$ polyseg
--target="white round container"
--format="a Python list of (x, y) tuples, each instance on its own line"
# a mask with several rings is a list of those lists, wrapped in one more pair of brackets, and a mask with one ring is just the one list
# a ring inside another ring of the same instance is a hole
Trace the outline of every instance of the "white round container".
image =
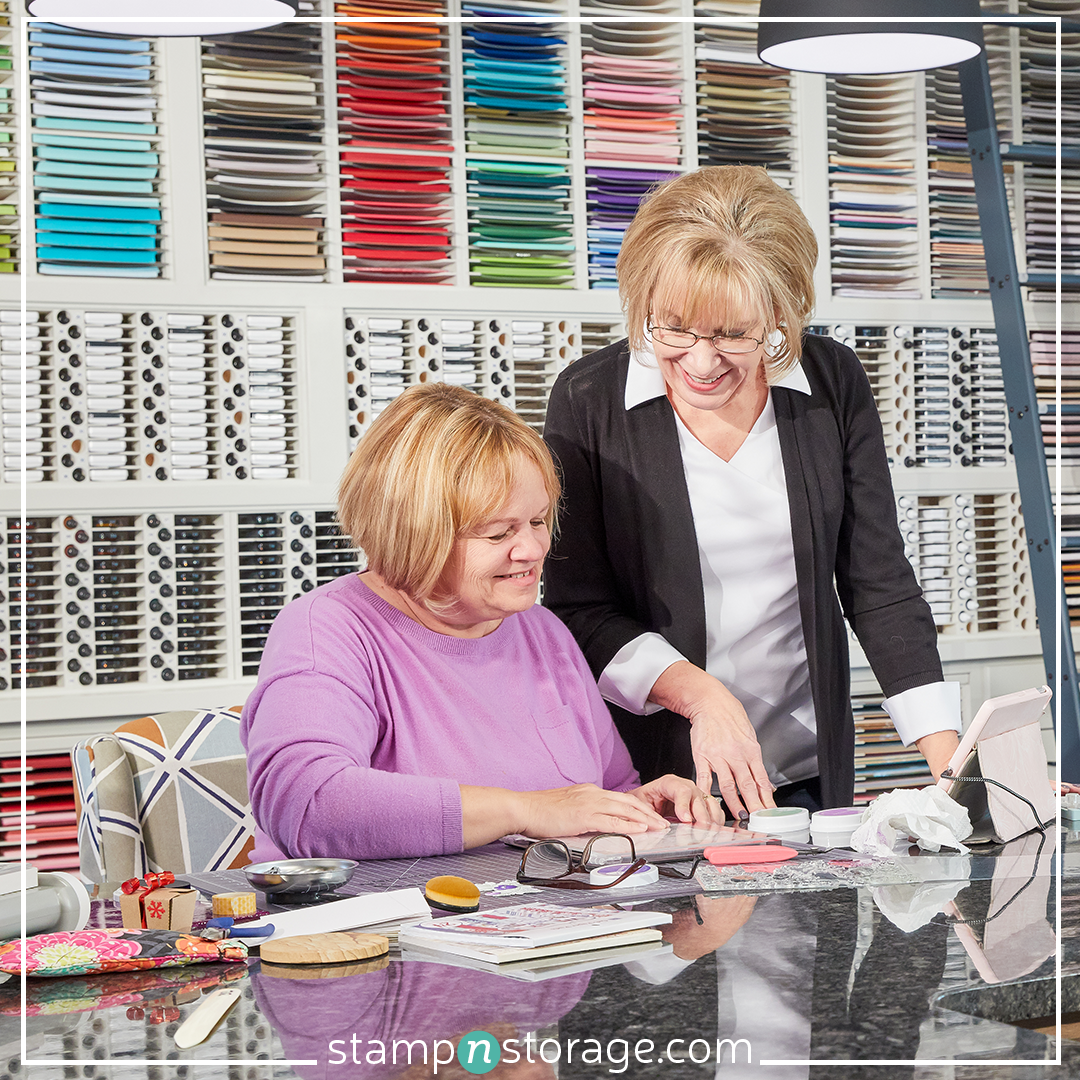
[(623, 881), (613, 885), (609, 884), (628, 869), (629, 863), (607, 865), (592, 869), (590, 873), (590, 883), (596, 885), (607, 885), (614, 890), (637, 887), (657, 883), (659, 876), (657, 866), (650, 864), (646, 864), (630, 875)]
[(810, 815), (807, 809), (800, 807), (778, 807), (759, 810), (751, 813), (748, 825), (749, 831), (765, 833), (770, 836), (780, 837), (798, 843), (808, 843), (810, 838)]
[(810, 826), (813, 843), (820, 846), (844, 848), (849, 846), (851, 836), (862, 820), (865, 807), (852, 807), (832, 808), (816, 812), (812, 817)]

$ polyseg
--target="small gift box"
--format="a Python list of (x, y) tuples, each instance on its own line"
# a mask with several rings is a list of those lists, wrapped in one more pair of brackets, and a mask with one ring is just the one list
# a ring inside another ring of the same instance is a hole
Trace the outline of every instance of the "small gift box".
[(124, 928), (184, 931), (191, 930), (197, 896), (196, 890), (188, 888), (179, 889), (170, 887), (175, 879), (170, 872), (158, 874), (147, 874), (141, 883), (138, 879), (130, 879), (121, 886), (123, 894), (120, 903), (122, 920)]

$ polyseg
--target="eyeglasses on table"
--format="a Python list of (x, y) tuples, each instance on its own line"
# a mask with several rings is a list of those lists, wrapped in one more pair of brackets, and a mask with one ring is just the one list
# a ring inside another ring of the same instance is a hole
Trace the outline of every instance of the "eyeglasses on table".
[[(580, 890), (599, 890), (611, 888), (624, 881), (647, 864), (647, 860), (638, 856), (633, 839), (625, 834), (601, 833), (590, 838), (579, 856), (575, 856), (566, 843), (559, 838), (544, 838), (533, 841), (524, 849), (516, 878), (519, 884)], [(604, 864), (627, 862), (626, 870), (618, 876), (602, 884), (576, 880), (572, 876), (578, 874), (589, 874), (594, 843), (603, 840), (613, 840), (625, 842), (625, 853), (609, 859), (610, 851), (604, 851)], [(703, 856), (693, 856), (690, 871), (682, 871), (667, 865), (657, 866), (658, 872), (665, 877), (682, 880), (691, 880)]]

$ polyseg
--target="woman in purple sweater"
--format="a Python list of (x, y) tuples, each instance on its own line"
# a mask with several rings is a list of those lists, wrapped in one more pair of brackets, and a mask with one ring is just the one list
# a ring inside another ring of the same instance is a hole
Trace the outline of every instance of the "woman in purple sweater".
[(509, 409), (457, 387), (432, 383), (412, 388), (387, 407), (365, 435), (345, 470), (339, 492), (339, 519), (369, 560), (366, 572), (336, 580), (290, 603), (276, 616), (242, 720), (251, 799), (257, 827), (253, 861), (290, 857), (389, 858), (458, 852), (515, 832), (537, 837), (604, 831), (634, 834), (665, 826), (665, 812), (685, 821), (719, 822), (717, 805), (688, 780), (669, 775), (642, 786), (577, 644), (560, 621), (535, 603), (543, 561), (548, 551), (560, 486), (548, 451), (538, 436)]

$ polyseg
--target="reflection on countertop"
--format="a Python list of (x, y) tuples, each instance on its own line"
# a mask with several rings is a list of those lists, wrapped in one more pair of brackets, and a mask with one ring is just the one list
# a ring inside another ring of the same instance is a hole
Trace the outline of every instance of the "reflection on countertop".
[[(886, 889), (687, 896), (653, 903), (674, 915), (666, 936), (673, 950), (591, 971), (532, 982), (430, 962), (392, 960), (369, 969), (304, 969), (302, 978), (277, 978), (253, 960), (247, 968), (219, 965), (78, 979), (31, 980), (26, 1003), (29, 1058), (57, 1062), (33, 1067), (34, 1080), (76, 1076), (146, 1076), (144, 1059), (203, 1062), (194, 1075), (205, 1075), (210, 1062), (244, 1062), (243, 1078), (419, 1077), (433, 1075), (464, 1078), (472, 1074), (451, 1058), (463, 1034), (487, 1031), (501, 1046), (496, 1078), (579, 1080), (620, 1074), (636, 1078), (731, 1077), (765, 1080), (983, 1078), (1080, 1076), (1080, 1042), (1062, 1041), (1062, 1069), (1052, 1036), (1009, 1023), (1052, 1015), (1057, 915), (1053, 841), (1027, 837), (998, 852), (986, 875)], [(225, 978), (244, 988), (243, 1000), (209, 1041), (189, 1051), (177, 1052), (171, 1035), (200, 998)], [(1062, 883), (1061, 934), (1066, 1013), (1079, 1007), (1080, 983), (1080, 877), (1067, 857)], [(17, 982), (0, 985), (0, 1075), (18, 1075), (20, 1000)], [(915, 1059), (949, 1065), (877, 1065)], [(1076, 838), (1068, 838), (1066, 857), (1076, 852)], [(61, 1061), (94, 1063), (69, 1069)]]

